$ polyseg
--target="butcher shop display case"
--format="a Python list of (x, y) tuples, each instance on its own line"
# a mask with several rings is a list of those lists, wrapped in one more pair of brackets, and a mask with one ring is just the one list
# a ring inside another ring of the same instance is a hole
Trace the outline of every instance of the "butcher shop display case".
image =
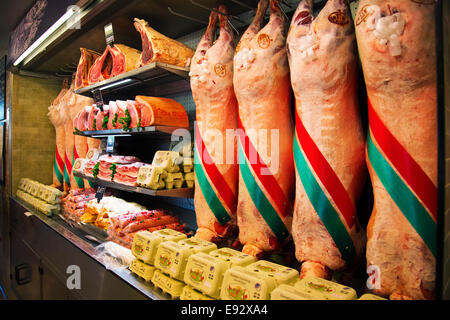
[(13, 32), (7, 59), (3, 161), (4, 189), (0, 241), (5, 264), (0, 281), (9, 299), (289, 300), (445, 300), (450, 299), (448, 161), (447, 127), (449, 104), (449, 2), (429, 0), (194, 0), (127, 1), (111, 0), (37, 0)]

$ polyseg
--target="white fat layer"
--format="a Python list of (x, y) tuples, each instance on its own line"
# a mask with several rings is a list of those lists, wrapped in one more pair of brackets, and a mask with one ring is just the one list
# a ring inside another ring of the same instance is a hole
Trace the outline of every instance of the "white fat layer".
[(319, 40), (314, 32), (310, 32), (310, 33), (298, 39), (298, 44), (295, 48), (295, 50), (299, 51), (301, 59), (307, 63), (308, 63), (317, 59), (317, 54), (316, 56), (315, 50), (318, 46), (319, 44)]
[(367, 22), (368, 26), (368, 30), (373, 31), (374, 36), (379, 40), (382, 45), (387, 45), (390, 53), (393, 56), (398, 56), (402, 54), (402, 47), (400, 37), (403, 33), (405, 25), (405, 21), (400, 13), (396, 13), (392, 15), (383, 17), (381, 15), (381, 11), (379, 7), (375, 5), (373, 5), (367, 8), (368, 11), (373, 13), (371, 17)]
[(235, 62), (237, 66), (237, 70), (240, 70), (248, 68), (255, 60), (256, 58), (256, 54), (253, 49), (244, 48), (238, 52), (235, 56)]
[(204, 58), (201, 63), (196, 66), (195, 71), (196, 72), (190, 71), (189, 76), (196, 82), (205, 83), (207, 80), (210, 73), (208, 66), (208, 62), (206, 58)]

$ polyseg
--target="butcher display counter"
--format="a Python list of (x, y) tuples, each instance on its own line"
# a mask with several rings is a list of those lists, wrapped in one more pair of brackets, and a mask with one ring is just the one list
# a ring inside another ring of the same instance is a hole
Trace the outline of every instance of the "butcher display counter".
[(42, 5), (65, 11), (61, 3), (38, 0), (29, 14), (41, 14), (57, 27), (36, 47), (25, 48), (8, 62), (5, 203), (2, 224), (9, 227), (1, 234), (9, 279), (0, 279), (12, 297), (23, 299), (69, 299), (294, 300), (449, 299), (447, 170), (446, 112), (448, 81), (448, 21), (442, 18), (450, 9), (446, 1), (361, 0), (357, 1), (265, 0), (140, 1), (76, 0), (60, 19), (47, 17)]

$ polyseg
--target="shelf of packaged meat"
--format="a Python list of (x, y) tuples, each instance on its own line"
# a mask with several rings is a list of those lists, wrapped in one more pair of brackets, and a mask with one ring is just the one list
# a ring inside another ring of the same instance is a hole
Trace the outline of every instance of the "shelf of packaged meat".
[(66, 219), (63, 219), (61, 215), (57, 215), (50, 217), (40, 212), (29, 204), (16, 197), (11, 197), (14, 201), (22, 207), (20, 210), (26, 213), (27, 217), (32, 216), (40, 221), (66, 239), (76, 247), (93, 259), (102, 265), (111, 272), (115, 274), (128, 284), (137, 290), (145, 296), (153, 300), (170, 300), (169, 296), (156, 289), (148, 283), (138, 277), (127, 268), (113, 268), (105, 263), (105, 259), (102, 259), (102, 249), (98, 245), (98, 241), (92, 241), (91, 233), (81, 228), (73, 228), (73, 225), (68, 223)]
[(153, 196), (171, 197), (184, 198), (192, 198), (194, 194), (194, 188), (189, 188), (167, 189), (155, 190), (144, 188), (131, 186), (101, 179), (74, 172), (74, 176), (88, 180), (96, 184), (114, 189), (130, 192), (138, 193)]
[[(125, 88), (130, 89), (131, 87), (140, 85), (144, 83), (147, 85), (154, 86), (165, 83), (172, 82), (176, 80), (184, 79), (189, 80), (189, 67), (181, 67), (159, 62), (154, 62), (141, 67), (121, 74), (97, 83), (75, 90), (75, 93), (89, 97), (93, 97), (94, 92), (99, 91), (103, 94), (106, 94), (114, 91), (121, 90)], [(186, 83), (187, 87), (189, 84), (187, 81)]]
[(178, 131), (176, 130), (182, 129), (182, 128), (171, 126), (157, 125), (155, 126), (144, 127), (138, 128), (131, 128), (127, 130), (120, 129), (102, 130), (79, 131), (75, 131), (74, 134), (82, 136), (97, 138), (101, 138), (109, 136), (124, 136), (147, 135), (157, 136), (174, 135), (183, 135), (186, 129)]

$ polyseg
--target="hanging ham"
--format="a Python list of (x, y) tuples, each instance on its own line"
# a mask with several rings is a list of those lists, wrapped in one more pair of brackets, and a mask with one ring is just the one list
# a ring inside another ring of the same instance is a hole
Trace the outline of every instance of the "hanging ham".
[(367, 260), (370, 283), (376, 293), (388, 296), (392, 299), (432, 299), (435, 295), (436, 260), (437, 182), (438, 177), (437, 128), (437, 93), (435, 31), (435, 1), (419, 0), (412, 1), (394, 0), (360, 0), (355, 22), (357, 39), (368, 95), (369, 131), (366, 158), (374, 192), (374, 206), (367, 229)]
[(356, 203), (365, 182), (366, 172), (364, 157), (365, 137), (359, 115), (357, 91), (357, 56), (354, 29), (349, 8), (346, 2), (338, 0), (329, 0), (315, 19), (313, 15), (313, 0), (302, 0), (293, 16), (287, 39), (287, 47), (291, 73), (291, 81), (296, 103), (296, 133), (294, 145), (294, 156), (296, 168), (296, 193), (292, 231), (297, 259), (302, 262), (301, 277), (310, 276), (329, 278), (332, 270), (343, 270), (354, 265), (362, 256), (365, 244), (365, 235), (358, 222), (356, 212)]
[(62, 99), (68, 90), (68, 81), (64, 80), (62, 89), (49, 108), (48, 116), (53, 125), (55, 129), (55, 138), (56, 142), (55, 147), (55, 156), (53, 170), (53, 186), (57, 188), (62, 188), (64, 181), (64, 165), (65, 145), (65, 141), (64, 134), (65, 136), (64, 123), (60, 111)]
[[(232, 138), (237, 128), (237, 102), (233, 87), (233, 71), (234, 35), (225, 16), (212, 12), (209, 19), (209, 24), (206, 31), (197, 47), (193, 60), (190, 73), (192, 93), (196, 106), (196, 130), (195, 134), (196, 146), (196, 157), (200, 160), (195, 166), (196, 176), (194, 201), (198, 228), (195, 236), (210, 241), (216, 241), (220, 238), (230, 236), (237, 227), (236, 214), (238, 179), (237, 147), (235, 139), (227, 139), (227, 134), (231, 133)], [(214, 43), (218, 15), (220, 23), (220, 35)], [(221, 6), (217, 9), (222, 13), (227, 14), (225, 6)]]
[(285, 48), (285, 19), (280, 8), (280, 1), (270, 0), (270, 19), (266, 26), (261, 26), (269, 0), (260, 0), (255, 18), (243, 35), (237, 47), (234, 59), (233, 83), (239, 106), (240, 129), (239, 145), (240, 167), (239, 194), (237, 213), (240, 240), (243, 245), (243, 252), (256, 256), (278, 249), (289, 238), (292, 216), (291, 199), (293, 195), (295, 179), (292, 154), (293, 124), (291, 116), (289, 68)]

